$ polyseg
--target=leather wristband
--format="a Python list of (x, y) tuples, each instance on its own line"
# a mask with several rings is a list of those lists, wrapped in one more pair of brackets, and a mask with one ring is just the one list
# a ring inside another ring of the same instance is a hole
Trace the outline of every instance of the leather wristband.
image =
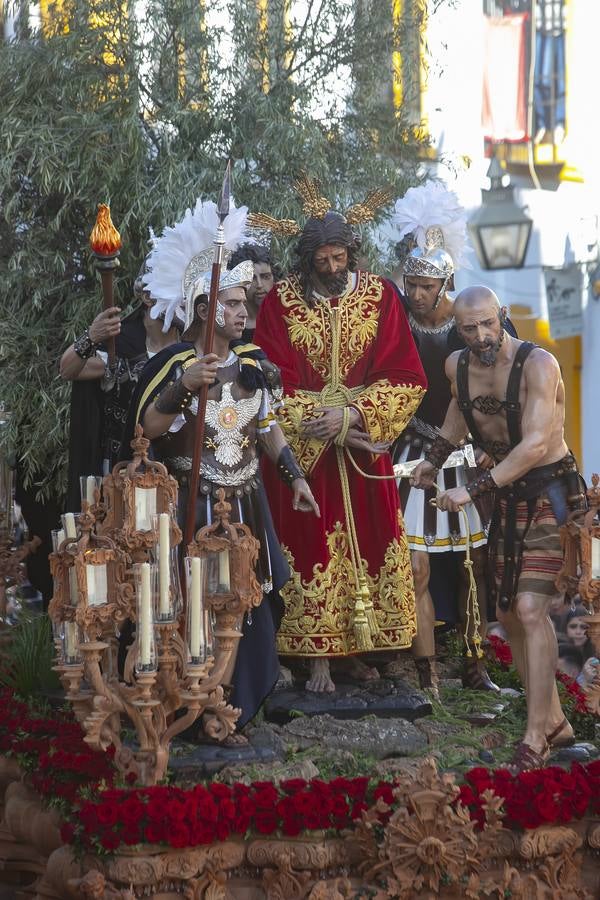
[(80, 337), (75, 340), (73, 344), (73, 348), (75, 352), (81, 359), (86, 360), (95, 354), (98, 345), (90, 338), (89, 330), (86, 328)]
[(453, 444), (438, 434), (432, 444), (429, 450), (424, 453), (424, 459), (434, 466), (438, 470), (442, 467), (449, 455), (458, 448)]
[(280, 452), (277, 462), (277, 470), (280, 477), (285, 484), (291, 487), (294, 480), (299, 479), (304, 479), (305, 476), (289, 446), (286, 445)]
[(194, 396), (194, 392), (187, 389), (184, 384), (182, 378), (180, 378), (166, 385), (155, 400), (154, 405), (157, 412), (167, 415), (180, 413), (187, 409), (191, 403)]
[(494, 480), (490, 470), (486, 470), (485, 472), (472, 482), (464, 486), (473, 501), (483, 494), (494, 490), (498, 487)]

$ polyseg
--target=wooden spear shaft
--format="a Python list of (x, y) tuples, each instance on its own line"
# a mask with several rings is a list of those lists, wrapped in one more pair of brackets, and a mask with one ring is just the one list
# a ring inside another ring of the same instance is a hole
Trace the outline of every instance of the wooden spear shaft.
[[(194, 538), (196, 515), (196, 505), (200, 476), (200, 469), (204, 437), (207, 400), (209, 385), (203, 383), (198, 396), (198, 409), (196, 418), (192, 465), (184, 535), (184, 545), (185, 549)], [(212, 354), (214, 339), (217, 301), (221, 268), (222, 244), (216, 244), (216, 258), (213, 262), (211, 273), (211, 280), (207, 321), (203, 355)]]

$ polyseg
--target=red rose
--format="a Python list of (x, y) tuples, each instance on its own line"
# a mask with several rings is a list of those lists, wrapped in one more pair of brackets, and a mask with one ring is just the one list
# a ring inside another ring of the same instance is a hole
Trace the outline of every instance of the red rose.
[(294, 779), (288, 779), (280, 782), (279, 788), (285, 792), (285, 793), (292, 794), (302, 790), (307, 786), (307, 781), (303, 779), (299, 778)]
[(120, 836), (115, 833), (111, 831), (106, 831), (103, 835), (100, 842), (104, 849), (111, 851), (116, 849), (120, 845), (121, 841)]
[(277, 830), (278, 822), (277, 817), (271, 813), (264, 811), (266, 812), (257, 812), (254, 818), (254, 824), (257, 831), (262, 834), (270, 834)]
[(97, 816), (99, 824), (106, 826), (112, 826), (117, 822), (119, 813), (119, 808), (116, 804), (110, 803), (97, 805)]
[(165, 842), (165, 830), (161, 823), (149, 822), (145, 828), (145, 837), (146, 841), (152, 844)]

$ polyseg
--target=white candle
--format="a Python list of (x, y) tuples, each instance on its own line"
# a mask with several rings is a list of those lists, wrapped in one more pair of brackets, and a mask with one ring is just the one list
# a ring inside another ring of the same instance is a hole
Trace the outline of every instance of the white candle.
[(193, 659), (199, 659), (201, 645), (203, 641), (202, 612), (202, 587), (201, 583), (202, 571), (202, 562), (200, 558), (192, 556), (191, 561), (190, 612), (190, 634), (189, 638), (190, 654)]
[(69, 660), (75, 659), (77, 656), (78, 641), (77, 626), (76, 622), (64, 622), (64, 629), (65, 651), (65, 658)]
[(95, 606), (96, 604), (95, 570), (96, 567), (92, 565), (85, 565), (86, 572), (87, 600), (89, 606)]
[(169, 538), (170, 518), (168, 513), (160, 513), (159, 519), (159, 612), (162, 617), (168, 617), (170, 610), (170, 572), (169, 568), (170, 558), (170, 542)]
[(594, 579), (600, 579), (600, 538), (592, 537), (591, 540), (591, 570), (592, 568), (591, 577)]
[(150, 565), (147, 563), (142, 563), (140, 568), (141, 578), (140, 621), (138, 622), (140, 651), (139, 649), (140, 662), (142, 666), (149, 666), (151, 663), (151, 648), (153, 620), (152, 621), (151, 598)]
[(86, 567), (86, 576), (88, 595), (88, 605), (93, 606), (103, 605), (108, 602), (107, 591), (107, 570), (105, 564), (97, 565), (88, 564)]
[(77, 578), (75, 566), (71, 566), (68, 571), (69, 577), (69, 592), (70, 600), (72, 605), (77, 605), (79, 597), (78, 593)]
[(156, 513), (156, 488), (148, 488), (150, 489), (135, 487), (135, 518), (136, 530), (141, 531), (149, 531), (152, 527), (152, 518)]
[(68, 512), (64, 514), (64, 526), (66, 537), (70, 539), (76, 539), (77, 533), (75, 519), (73, 512)]
[(219, 552), (219, 591), (229, 591), (230, 589), (229, 551), (228, 549), (224, 549)]
[(56, 545), (56, 550), (59, 551), (61, 546), (65, 539), (65, 533), (63, 529), (61, 529), (57, 531), (56, 541), (57, 547)]
[(86, 498), (87, 502), (90, 506), (94, 505), (95, 501), (96, 479), (94, 475), (88, 475), (86, 482)]

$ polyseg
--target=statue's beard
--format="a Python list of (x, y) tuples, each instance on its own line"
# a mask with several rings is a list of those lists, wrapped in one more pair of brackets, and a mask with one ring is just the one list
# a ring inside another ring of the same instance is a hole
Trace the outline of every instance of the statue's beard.
[(333, 274), (325, 275), (318, 274), (318, 280), (330, 296), (335, 297), (343, 293), (346, 289), (348, 282), (349, 270), (346, 268)]
[(505, 332), (502, 330), (498, 339), (494, 342), (488, 342), (483, 346), (475, 347), (471, 347), (471, 351), (475, 354), (484, 367), (491, 367), (495, 365), (498, 353), (503, 342)]

